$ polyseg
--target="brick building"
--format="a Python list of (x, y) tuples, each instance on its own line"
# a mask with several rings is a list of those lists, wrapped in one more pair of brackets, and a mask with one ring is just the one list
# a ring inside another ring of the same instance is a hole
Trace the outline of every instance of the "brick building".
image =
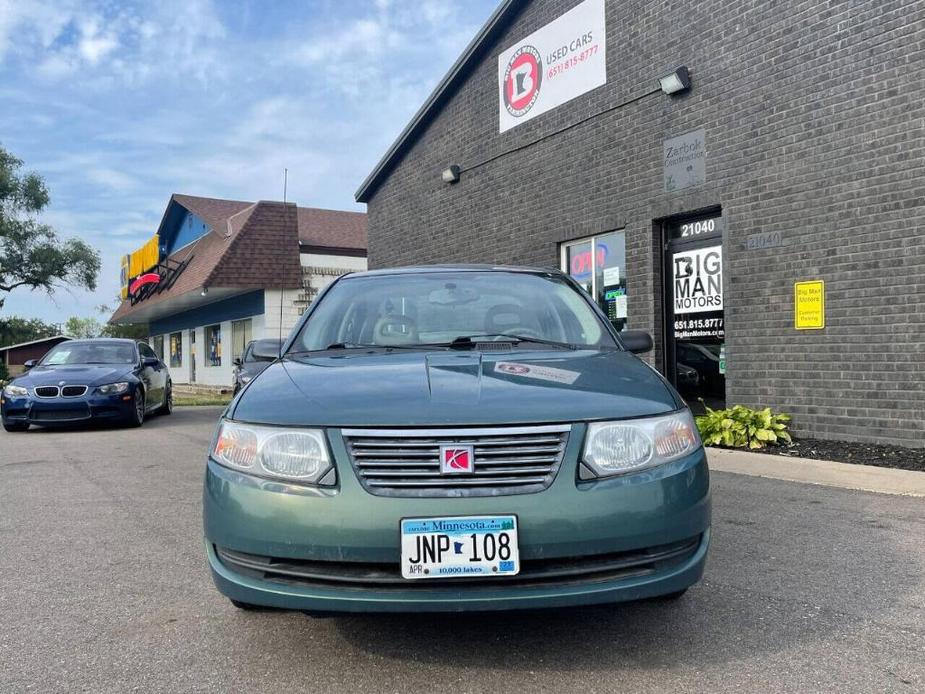
[(0, 346), (0, 363), (6, 367), (8, 374), (12, 377), (25, 372), (24, 366), (27, 361), (40, 359), (53, 347), (72, 338), (62, 335), (56, 335), (11, 345)]
[(925, 82), (917, 77), (925, 58), (925, 3), (910, 0), (855, 1), (781, 0), (659, 2), (595, 0), (504, 0), (360, 188), (356, 198), (368, 204), (370, 266), (436, 262), (481, 262), (560, 266), (588, 287), (618, 326), (650, 330), (657, 341), (651, 363), (675, 381), (689, 399), (766, 406), (791, 413), (798, 435), (925, 446)]
[(318, 292), (342, 273), (366, 269), (366, 214), (299, 207), (291, 203), (264, 201), (254, 203), (175, 194), (171, 198), (155, 236), (135, 253), (122, 259), (123, 301), (110, 320), (114, 323), (148, 323), (151, 346), (167, 365), (174, 383), (231, 386), (234, 363), (251, 339), (286, 336)]

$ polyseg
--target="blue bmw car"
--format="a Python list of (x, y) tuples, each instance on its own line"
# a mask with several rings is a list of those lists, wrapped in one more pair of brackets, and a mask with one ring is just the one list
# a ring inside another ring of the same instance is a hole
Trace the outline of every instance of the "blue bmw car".
[(55, 346), (38, 362), (26, 361), (27, 372), (14, 379), (4, 387), (0, 399), (0, 413), (4, 429), (9, 432), (24, 432), (33, 424), (46, 426), (94, 420), (120, 421), (132, 426), (140, 426), (148, 413), (170, 414), (173, 406), (172, 387), (167, 368), (148, 345), (128, 339), (89, 339), (68, 341)]

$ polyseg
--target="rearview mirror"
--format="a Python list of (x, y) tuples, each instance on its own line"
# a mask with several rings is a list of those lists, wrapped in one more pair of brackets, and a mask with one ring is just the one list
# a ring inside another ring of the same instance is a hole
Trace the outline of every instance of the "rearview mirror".
[(653, 347), (653, 341), (651, 336), (647, 331), (641, 330), (627, 330), (619, 333), (620, 340), (627, 351), (637, 354), (649, 352)]
[(30, 360), (25, 361), (23, 365), (26, 370), (33, 368), (36, 364), (36, 360), (32, 359), (28, 359)]
[(233, 361), (233, 365), (236, 367), (241, 367), (243, 362), (241, 358), (240, 357), (236, 357)]

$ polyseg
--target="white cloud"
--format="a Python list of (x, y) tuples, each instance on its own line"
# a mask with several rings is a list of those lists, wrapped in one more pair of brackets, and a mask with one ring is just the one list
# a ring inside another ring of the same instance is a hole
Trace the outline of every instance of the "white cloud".
[[(353, 191), (469, 40), (496, 0), (375, 0), (295, 4), (284, 9), (272, 3), (240, 7), (203, 0), (85, 0), (79, 8), (73, 0), (0, 0), (0, 101), (9, 107), (0, 111), (2, 144), (47, 178), (53, 207), (43, 217), (65, 236), (78, 235), (99, 248), (104, 256), (99, 290), (44, 307), (29, 293), (8, 299), (4, 312), (22, 311), (58, 321), (110, 299), (118, 285), (119, 255), (134, 249), (155, 231), (171, 192), (252, 200), (281, 198), (284, 168), (289, 168), (289, 199), (303, 205), (355, 209)], [(4, 11), (15, 5), (16, 17)]]
[(113, 31), (103, 31), (100, 27), (100, 19), (96, 17), (89, 17), (80, 22), (81, 37), (77, 46), (79, 54), (91, 65), (96, 65), (119, 46), (119, 42)]

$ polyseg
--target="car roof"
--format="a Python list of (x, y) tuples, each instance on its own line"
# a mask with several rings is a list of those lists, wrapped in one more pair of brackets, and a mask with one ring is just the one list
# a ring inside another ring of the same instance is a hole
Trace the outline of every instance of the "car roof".
[(117, 338), (99, 337), (97, 338), (82, 338), (69, 340), (67, 343), (61, 343), (71, 345), (93, 343), (113, 343), (126, 344), (130, 345), (135, 344), (140, 341), (126, 338)]
[(377, 269), (347, 274), (350, 278), (359, 277), (365, 277), (412, 274), (453, 273), (464, 272), (489, 272), (539, 274), (552, 274), (563, 275), (561, 271), (556, 268), (506, 265), (476, 264), (437, 264), (433, 265), (420, 265)]

